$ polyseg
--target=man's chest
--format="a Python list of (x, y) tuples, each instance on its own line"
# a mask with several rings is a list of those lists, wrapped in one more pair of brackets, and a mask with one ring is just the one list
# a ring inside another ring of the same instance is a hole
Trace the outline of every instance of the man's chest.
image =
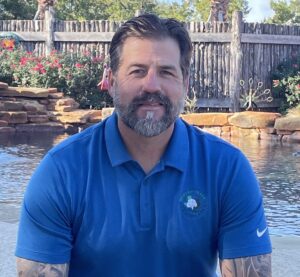
[(81, 224), (76, 231), (76, 238), (74, 250), (80, 253), (93, 253), (93, 255), (107, 256), (111, 254), (115, 257), (119, 250), (135, 256), (147, 249), (151, 252), (170, 253), (175, 256), (180, 253), (188, 253), (188, 255), (211, 254), (216, 247), (216, 237), (218, 222), (217, 206), (214, 202), (216, 198), (207, 178), (203, 175), (187, 174), (177, 171), (160, 171), (146, 176), (126, 169), (121, 172), (115, 172), (111, 174), (106, 174), (100, 178), (94, 178), (94, 183), (88, 186), (83, 204)]

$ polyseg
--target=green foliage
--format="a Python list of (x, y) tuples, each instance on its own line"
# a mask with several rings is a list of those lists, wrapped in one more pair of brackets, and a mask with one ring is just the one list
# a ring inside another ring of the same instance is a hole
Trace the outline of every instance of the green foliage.
[(207, 21), (210, 14), (211, 5), (210, 4), (210, 0), (193, 0), (193, 6), (195, 7), (193, 16), (196, 20), (203, 21)]
[(283, 0), (271, 0), (271, 6), (272, 10), (276, 13), (273, 16), (266, 20), (269, 23), (273, 23), (282, 24), (286, 23), (293, 24), (300, 23), (300, 0), (289, 0), (291, 1)]
[(57, 17), (63, 20), (109, 20), (122, 21), (130, 18), (135, 15), (136, 10), (142, 10), (146, 12), (153, 12), (157, 4), (155, 0), (75, 0), (61, 0), (56, 2), (55, 8)]
[(243, 12), (244, 17), (245, 16), (248, 15), (251, 9), (249, 7), (249, 2), (244, 0), (231, 0), (229, 4), (228, 11), (228, 16), (231, 20), (233, 12), (238, 10)]
[(0, 16), (1, 20), (18, 19), (33, 19), (34, 16), (37, 9), (37, 1), (35, 0), (25, 0), (27, 1), (21, 0), (0, 0)]
[(154, 0), (110, 0), (110, 2), (108, 6), (107, 7), (107, 12), (109, 15), (108, 19), (110, 20), (121, 21), (129, 19), (134, 16), (137, 10), (149, 13), (155, 13), (155, 8), (157, 4), (158, 3)]
[(97, 20), (103, 19), (102, 20), (108, 19), (109, 15), (106, 10), (109, 4), (107, 0), (102, 1), (96, 0), (58, 0), (55, 4), (56, 17), (62, 20), (88, 20), (92, 19)]
[[(193, 17), (198, 20), (207, 21), (210, 14), (211, 4), (211, 0), (194, 0), (190, 2), (192, 2), (194, 7), (194, 11)], [(228, 18), (231, 18), (234, 11), (238, 10), (242, 11), (244, 15), (246, 15), (250, 12), (248, 0), (231, 0), (229, 4), (228, 11)]]
[[(148, 0), (60, 0), (55, 3), (56, 18), (63, 20), (77, 20), (81, 21), (86, 20), (107, 20), (124, 21), (134, 16), (137, 10), (154, 13), (163, 17), (170, 17), (175, 18), (181, 21), (202, 20), (207, 21), (210, 12), (211, 0), (170, 1)], [(36, 0), (14, 0), (0, 0), (0, 15), (1, 19), (33, 19), (38, 6)], [(234, 10), (242, 10), (245, 14), (249, 13), (248, 0), (232, 0), (229, 5), (228, 12), (229, 19)], [(300, 0), (291, 0), (295, 2)]]
[(14, 86), (39, 87), (56, 87), (60, 91), (76, 100), (82, 108), (91, 106), (96, 108), (100, 108), (104, 106), (112, 106), (111, 100), (107, 93), (99, 91), (97, 87), (99, 80), (102, 75), (104, 62), (102, 58), (94, 57), (92, 53), (88, 53), (81, 55), (52, 53), (47, 57), (39, 57), (32, 53), (26, 52), (21, 49), (0, 49), (0, 80)]
[(296, 56), (291, 59), (284, 62), (280, 64), (272, 75), (274, 91), (274, 93), (280, 96), (284, 96), (286, 101), (285, 109), (291, 108), (296, 106), (300, 104), (300, 56)]
[(168, 3), (161, 3), (156, 6), (155, 11), (157, 15), (167, 18), (174, 18), (180, 21), (189, 21), (193, 16), (193, 12), (191, 6), (188, 1), (184, 1), (183, 3), (174, 2)]

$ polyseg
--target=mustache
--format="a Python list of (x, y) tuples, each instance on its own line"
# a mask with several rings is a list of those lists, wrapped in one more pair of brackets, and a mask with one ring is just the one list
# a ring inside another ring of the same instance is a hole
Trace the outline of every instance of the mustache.
[(137, 96), (132, 100), (131, 104), (133, 107), (137, 107), (142, 104), (147, 103), (158, 103), (166, 107), (170, 105), (171, 103), (168, 97), (159, 92), (150, 93), (146, 92), (141, 95)]

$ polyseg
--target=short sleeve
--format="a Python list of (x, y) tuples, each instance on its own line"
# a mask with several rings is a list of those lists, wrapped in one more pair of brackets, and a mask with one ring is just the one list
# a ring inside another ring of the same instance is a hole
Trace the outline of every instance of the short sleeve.
[(239, 154), (236, 158), (232, 157), (233, 161), (232, 169), (225, 173), (226, 187), (221, 198), (221, 205), (220, 212), (221, 212), (218, 244), (219, 250), (219, 255), (220, 259), (226, 259), (266, 254), (271, 252), (271, 245), (266, 220), (264, 213), (263, 200), (257, 179), (249, 162), (242, 153), (238, 152)]
[(62, 176), (60, 175), (51, 155), (47, 154), (38, 167), (32, 177), (26, 189), (22, 206), (19, 227), (16, 250), (15, 254), (19, 257), (46, 263), (65, 263), (69, 261), (72, 247), (72, 240), (70, 203), (70, 198), (64, 184)]

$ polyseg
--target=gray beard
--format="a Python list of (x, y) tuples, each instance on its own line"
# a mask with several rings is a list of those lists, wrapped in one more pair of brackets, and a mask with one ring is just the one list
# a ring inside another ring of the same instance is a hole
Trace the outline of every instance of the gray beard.
[[(121, 105), (120, 100), (119, 93), (115, 90), (114, 97), (114, 104), (116, 112), (119, 118), (123, 121), (125, 125), (132, 129), (139, 134), (146, 137), (151, 137), (156, 136), (160, 134), (166, 130), (174, 123), (176, 119), (182, 111), (184, 106), (184, 97), (175, 105), (172, 104), (168, 97), (167, 97), (160, 92), (152, 93), (148, 93), (146, 92), (139, 96), (135, 97), (129, 105)], [(138, 118), (136, 113), (139, 106), (144, 102), (154, 102), (163, 105), (165, 109), (165, 113), (160, 120), (154, 120), (152, 112), (148, 112), (145, 118)]]

